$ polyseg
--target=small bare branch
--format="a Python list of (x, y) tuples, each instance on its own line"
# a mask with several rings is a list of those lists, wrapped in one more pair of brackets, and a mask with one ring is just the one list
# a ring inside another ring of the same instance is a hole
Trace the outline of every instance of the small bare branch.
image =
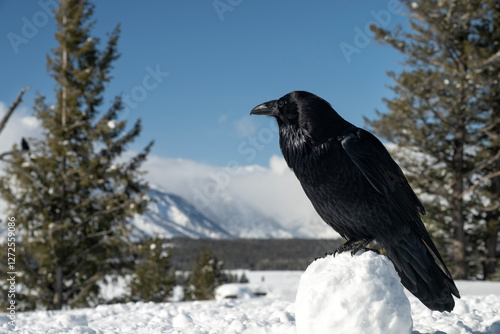
[(22, 101), (22, 98), (24, 94), (30, 88), (29, 86), (24, 88), (23, 88), (16, 99), (8, 109), (7, 112), (3, 118), (0, 123), (0, 133), (2, 132), (7, 122), (14, 111), (17, 107)]
[(9, 155), (16, 155), (26, 153), (22, 151), (8, 151), (6, 152), (5, 152), (1, 154), (0, 155), (0, 160), (4, 160), (5, 162), (4, 157), (5, 157)]

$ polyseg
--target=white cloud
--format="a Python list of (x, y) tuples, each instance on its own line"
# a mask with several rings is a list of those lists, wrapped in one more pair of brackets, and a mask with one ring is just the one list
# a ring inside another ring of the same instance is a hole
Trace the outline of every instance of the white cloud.
[(148, 172), (146, 179), (153, 184), (159, 185), (167, 191), (180, 195), (195, 205), (216, 205), (217, 202), (230, 198), (236, 201), (244, 201), (265, 214), (274, 218), (287, 228), (291, 230), (300, 231), (302, 235), (319, 236), (327, 238), (339, 236), (323, 222), (304, 193), (296, 177), (290, 170), (282, 157), (275, 156), (271, 157), (269, 168), (255, 165), (220, 167), (208, 165), (189, 160), (165, 158), (151, 155), (143, 166)]
[(289, 173), (289, 168), (286, 162), (283, 158), (273, 155), (270, 159), (270, 170), (279, 175), (283, 175), (284, 174), (288, 171)]
[(21, 119), (21, 121), (25, 128), (33, 130), (38, 129), (40, 126), (40, 122), (36, 117), (32, 116), (26, 116)]
[(235, 126), (238, 136), (243, 137), (245, 137), (251, 135), (255, 133), (257, 128), (253, 120), (248, 116), (243, 116), (243, 117), (236, 121), (235, 122)]

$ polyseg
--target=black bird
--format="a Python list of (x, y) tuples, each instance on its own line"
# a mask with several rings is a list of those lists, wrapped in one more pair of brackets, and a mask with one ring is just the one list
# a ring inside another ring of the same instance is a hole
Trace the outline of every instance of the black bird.
[(23, 151), (29, 151), (30, 149), (29, 145), (25, 138), (23, 137), (21, 141), (21, 146)]
[(347, 240), (336, 252), (351, 251), (352, 255), (374, 240), (386, 250), (388, 257), (392, 260), (404, 286), (431, 310), (452, 311), (455, 303), (452, 295), (461, 298), (451, 275), (420, 218), (420, 214), (425, 214), (425, 209), (409, 185), (402, 171), (379, 140), (369, 132), (353, 125), (338, 115), (328, 102), (310, 92), (294, 91), (277, 100), (273, 100), (259, 105), (252, 110), (250, 114), (274, 116), (279, 126), (280, 147), (287, 164), (294, 172), (307, 196), (323, 220)]

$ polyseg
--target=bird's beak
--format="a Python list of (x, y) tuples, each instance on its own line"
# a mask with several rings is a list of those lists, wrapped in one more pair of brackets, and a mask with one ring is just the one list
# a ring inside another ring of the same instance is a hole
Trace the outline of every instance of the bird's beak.
[(278, 116), (277, 100), (273, 100), (259, 105), (252, 109), (253, 110), (249, 113), (252, 115), (259, 115), (274, 116)]

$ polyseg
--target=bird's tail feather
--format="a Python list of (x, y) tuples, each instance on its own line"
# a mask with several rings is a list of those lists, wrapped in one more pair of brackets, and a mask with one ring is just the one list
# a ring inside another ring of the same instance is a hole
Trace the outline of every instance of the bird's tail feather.
[[(416, 234), (411, 233), (397, 242), (393, 240), (385, 245), (383, 241), (379, 242), (386, 249), (388, 257), (392, 260), (401, 279), (401, 283), (426, 306), (431, 310), (444, 311), (451, 311), (454, 307), (455, 303), (452, 295), (461, 298), (453, 279), (446, 274), (435, 261), (436, 258), (425, 244)], [(444, 263), (439, 265), (444, 267)]]

